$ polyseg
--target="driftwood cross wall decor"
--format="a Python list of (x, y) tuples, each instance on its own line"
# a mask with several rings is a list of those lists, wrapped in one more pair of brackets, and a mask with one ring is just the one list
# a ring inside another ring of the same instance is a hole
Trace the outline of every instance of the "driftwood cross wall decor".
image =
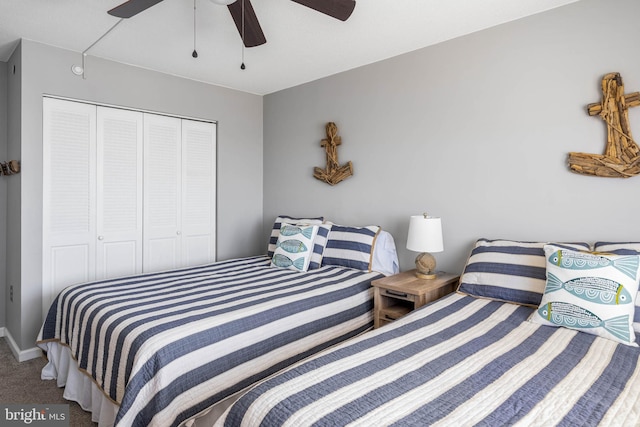
[(640, 105), (640, 91), (625, 95), (622, 79), (619, 73), (609, 73), (603, 77), (602, 82), (603, 100), (599, 103), (588, 104), (588, 114), (592, 116), (599, 115), (605, 122), (607, 126), (607, 141), (604, 155), (573, 152), (569, 153), (568, 162), (572, 171), (582, 174), (603, 177), (618, 177), (627, 178), (640, 174), (640, 159), (639, 155), (640, 149), (632, 137), (628, 115), (628, 108)]
[(333, 186), (352, 175), (353, 175), (353, 169), (352, 162), (348, 161), (345, 165), (340, 166), (338, 159), (337, 148), (341, 143), (341, 137), (337, 136), (338, 130), (334, 122), (329, 122), (326, 126), (326, 131), (327, 139), (323, 139), (321, 142), (321, 147), (324, 147), (326, 152), (326, 168), (324, 169), (317, 167), (314, 168), (314, 177)]

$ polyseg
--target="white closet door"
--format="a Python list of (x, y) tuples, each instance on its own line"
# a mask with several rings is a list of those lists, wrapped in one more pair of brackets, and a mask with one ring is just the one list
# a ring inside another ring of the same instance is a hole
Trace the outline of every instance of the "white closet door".
[(182, 263), (181, 246), (181, 179), (181, 120), (177, 118), (148, 114), (144, 114), (144, 219), (143, 268), (145, 272), (165, 270), (180, 267)]
[(96, 279), (103, 279), (142, 273), (142, 235), (143, 231), (142, 212), (142, 182), (143, 114), (139, 112), (105, 107), (97, 107), (97, 238)]
[(202, 264), (215, 261), (215, 238), (216, 164), (215, 160), (216, 146), (216, 125), (211, 123), (183, 120), (182, 126), (182, 253), (184, 266)]
[(43, 310), (46, 311), (58, 292), (68, 285), (95, 280), (96, 224), (95, 172), (96, 168), (96, 106), (54, 99), (44, 98), (43, 103), (43, 296)]

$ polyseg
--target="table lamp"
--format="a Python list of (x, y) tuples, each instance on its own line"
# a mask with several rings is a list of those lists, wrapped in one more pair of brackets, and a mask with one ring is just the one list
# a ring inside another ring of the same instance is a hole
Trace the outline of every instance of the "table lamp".
[(411, 251), (418, 252), (422, 252), (415, 258), (416, 270), (415, 274), (418, 278), (427, 279), (433, 279), (437, 276), (435, 272), (436, 265), (436, 261), (431, 253), (439, 252), (443, 252), (443, 242), (441, 220), (439, 217), (430, 217), (425, 213), (421, 215), (410, 216), (410, 221), (406, 248)]

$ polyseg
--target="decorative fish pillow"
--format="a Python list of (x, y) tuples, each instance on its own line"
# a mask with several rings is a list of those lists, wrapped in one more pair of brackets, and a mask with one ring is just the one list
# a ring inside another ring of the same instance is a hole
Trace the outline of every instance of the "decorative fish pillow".
[(271, 266), (290, 269), (297, 271), (307, 271), (313, 251), (315, 237), (318, 231), (318, 225), (295, 225), (282, 223), (272, 259)]
[[(605, 252), (620, 255), (640, 255), (640, 242), (604, 242), (600, 241), (595, 243), (594, 250), (600, 252)], [(635, 313), (633, 326), (636, 333), (640, 333), (640, 292), (636, 294), (635, 305)]]
[(277, 240), (279, 236), (281, 227), (282, 227), (283, 223), (294, 225), (302, 224), (309, 225), (322, 224), (324, 220), (322, 216), (314, 218), (299, 218), (283, 215), (279, 215), (275, 220), (271, 232), (269, 239), (268, 245), (267, 256), (272, 257), (275, 251), (276, 247)]
[(618, 255), (606, 253), (573, 251), (552, 245), (545, 245), (544, 249), (546, 258), (547, 277), (545, 290), (539, 307), (528, 319), (535, 323), (552, 326), (564, 327), (599, 336), (637, 347), (635, 334), (632, 324), (635, 310), (634, 303), (638, 291), (639, 279), (640, 255)]

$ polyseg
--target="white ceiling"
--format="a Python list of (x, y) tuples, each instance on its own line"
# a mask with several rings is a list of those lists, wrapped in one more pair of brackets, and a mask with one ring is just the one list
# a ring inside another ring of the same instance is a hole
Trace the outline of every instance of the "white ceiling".
[[(345, 23), (288, 0), (252, 0), (253, 5), (267, 40), (265, 45), (244, 49), (245, 71), (241, 70), (242, 54), (241, 40), (226, 6), (217, 5), (208, 0), (197, 0), (197, 59), (192, 58), (193, 44), (193, 0), (165, 0), (132, 18), (122, 21), (116, 28), (89, 50), (86, 61), (87, 75), (91, 65), (91, 57), (99, 57), (256, 94), (267, 94), (371, 63), (493, 26), (574, 2), (579, 0), (357, 0), (354, 12)], [(21, 37), (78, 52), (78, 64), (81, 60), (80, 53), (93, 44), (119, 20), (106, 12), (125, 0), (0, 0), (0, 61), (6, 62)]]

